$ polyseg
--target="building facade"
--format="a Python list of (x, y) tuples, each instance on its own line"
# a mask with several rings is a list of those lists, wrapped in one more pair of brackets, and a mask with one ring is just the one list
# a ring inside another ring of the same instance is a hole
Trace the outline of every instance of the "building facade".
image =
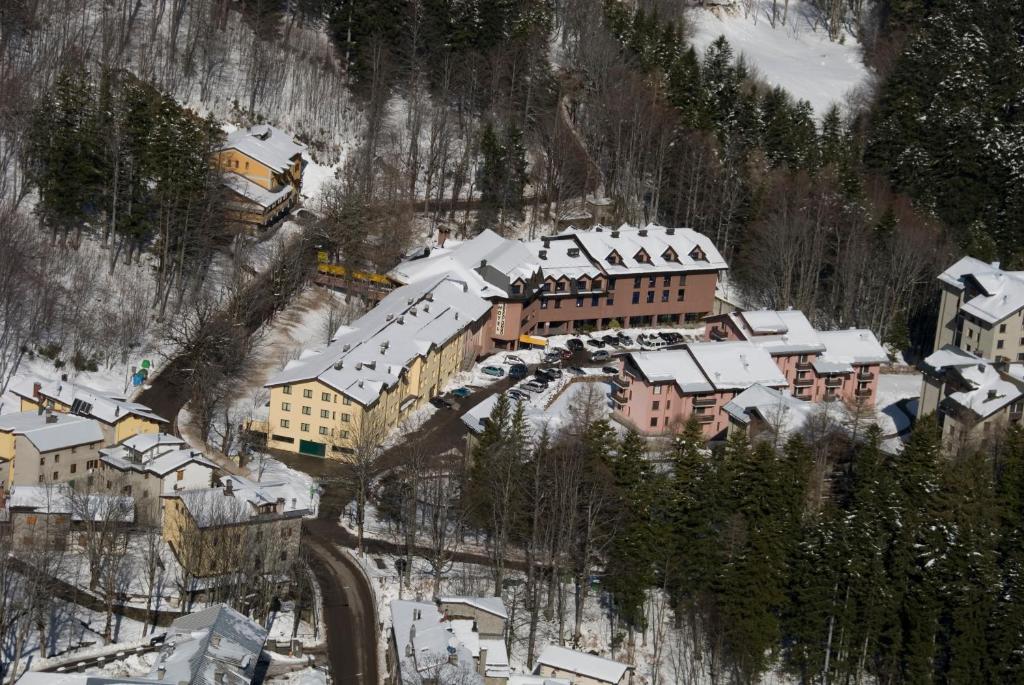
[(289, 134), (272, 126), (262, 124), (246, 129), (240, 129), (229, 134), (222, 148), (215, 153), (214, 162), (225, 174), (224, 185), (230, 198), (227, 207), (228, 219), (237, 223), (256, 228), (264, 228), (284, 215), (297, 203), (302, 183), (303, 162), (301, 153), (306, 148)]
[(99, 422), (82, 416), (46, 411), (31, 411), (0, 415), (0, 456), (6, 476), (5, 489), (9, 491), (12, 486), (54, 483), (68, 483), (74, 485), (87, 479), (90, 471), (98, 467), (99, 450), (104, 444), (104, 436)]

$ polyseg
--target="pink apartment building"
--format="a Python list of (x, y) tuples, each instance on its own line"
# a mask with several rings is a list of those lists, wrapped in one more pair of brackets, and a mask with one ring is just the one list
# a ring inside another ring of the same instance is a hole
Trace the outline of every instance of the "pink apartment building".
[(808, 402), (836, 400), (874, 402), (880, 365), (889, 358), (871, 331), (857, 330), (816, 332), (800, 311), (730, 313), (708, 319), (708, 342), (692, 344), (682, 349), (628, 354), (623, 358), (620, 376), (614, 380), (611, 397), (615, 417), (644, 434), (658, 434), (678, 429), (691, 415), (697, 418), (709, 439), (720, 435), (729, 425), (730, 415), (725, 409), (739, 394), (756, 385)]

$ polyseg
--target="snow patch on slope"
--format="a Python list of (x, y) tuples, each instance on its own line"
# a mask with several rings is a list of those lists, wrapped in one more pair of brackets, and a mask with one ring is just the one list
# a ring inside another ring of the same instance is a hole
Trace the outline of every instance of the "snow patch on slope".
[[(782, 86), (795, 98), (809, 101), (820, 117), (834, 101), (842, 103), (846, 94), (864, 81), (869, 73), (863, 62), (862, 49), (855, 37), (848, 33), (843, 34), (842, 43), (830, 41), (827, 32), (818, 19), (816, 10), (805, 0), (790, 0), (786, 25), (777, 22), (774, 29), (770, 22), (772, 0), (751, 0), (731, 8), (696, 9), (689, 15), (695, 31), (691, 42), (700, 55), (719, 35), (724, 35), (737, 55), (743, 54), (749, 64), (755, 66), (761, 78), (772, 86)], [(742, 7), (748, 3), (752, 9), (746, 14)]]

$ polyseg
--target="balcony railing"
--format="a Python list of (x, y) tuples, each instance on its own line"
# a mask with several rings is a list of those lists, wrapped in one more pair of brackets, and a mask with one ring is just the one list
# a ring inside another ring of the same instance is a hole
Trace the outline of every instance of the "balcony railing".
[(709, 333), (709, 337), (714, 341), (721, 341), (727, 338), (727, 333), (719, 328), (712, 328)]
[(795, 367), (799, 370), (808, 370), (812, 368), (812, 363), (809, 361), (798, 361)]
[(809, 401), (812, 399), (810, 395), (794, 392), (793, 395), (794, 398), (804, 401)]
[(793, 384), (797, 387), (808, 387), (814, 384), (814, 377), (806, 377), (804, 378), (796, 378)]
[(831, 388), (836, 388), (842, 386), (843, 382), (843, 378), (834, 376), (832, 377), (827, 377), (825, 380), (825, 386)]
[(857, 377), (858, 380), (866, 381), (874, 379), (875, 375), (871, 372), (866, 370), (862, 370), (858, 372)]
[(630, 384), (629, 379), (624, 378), (617, 376), (612, 376), (611, 383), (619, 388), (624, 389), (628, 388)]
[(611, 398), (619, 404), (625, 404), (628, 400), (625, 390), (622, 388), (613, 388), (610, 394)]
[(856, 397), (869, 397), (873, 394), (870, 388), (858, 388), (855, 392)]
[(698, 407), (708, 407), (716, 405), (716, 397), (695, 397), (693, 401), (693, 406)]
[(695, 414), (694, 417), (698, 423), (704, 424), (706, 423), (710, 423), (714, 421), (714, 415), (710, 413), (704, 414)]

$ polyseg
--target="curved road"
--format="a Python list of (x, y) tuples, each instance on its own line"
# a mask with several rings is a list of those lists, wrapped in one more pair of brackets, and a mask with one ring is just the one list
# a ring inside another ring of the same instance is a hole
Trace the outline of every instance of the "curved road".
[(323, 599), (323, 613), (326, 625), (328, 654), (333, 683), (339, 685), (375, 685), (379, 683), (378, 639), (379, 631), (374, 595), (363, 574), (349, 554), (343, 551), (332, 541), (335, 536), (330, 529), (338, 526), (332, 521), (320, 519), (306, 521), (304, 537), (311, 553), (311, 564), (321, 588)]

